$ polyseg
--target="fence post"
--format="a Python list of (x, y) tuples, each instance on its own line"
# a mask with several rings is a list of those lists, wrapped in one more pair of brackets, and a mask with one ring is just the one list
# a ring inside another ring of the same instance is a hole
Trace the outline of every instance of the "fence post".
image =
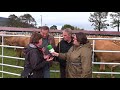
[[(3, 56), (4, 52), (4, 47), (2, 46), (2, 79), (3, 77), (3, 63), (4, 63), (3, 61), (4, 59), (3, 60), (4, 56), (3, 58), (4, 54)], [(2, 45), (5, 45), (4, 44), (4, 38), (2, 34)]]

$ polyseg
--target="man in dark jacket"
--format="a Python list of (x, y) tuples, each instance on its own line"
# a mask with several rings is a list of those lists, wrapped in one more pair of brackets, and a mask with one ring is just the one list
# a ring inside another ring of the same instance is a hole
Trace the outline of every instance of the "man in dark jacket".
[[(68, 28), (64, 30), (63, 33), (63, 38), (58, 44), (55, 50), (56, 52), (60, 53), (64, 53), (68, 52), (68, 51), (71, 47), (73, 44), (72, 33), (71, 29)], [(65, 73), (66, 65), (66, 60), (60, 59), (61, 58), (56, 58), (56, 62), (57, 60), (60, 64), (60, 77), (62, 78), (66, 78), (66, 71)]]

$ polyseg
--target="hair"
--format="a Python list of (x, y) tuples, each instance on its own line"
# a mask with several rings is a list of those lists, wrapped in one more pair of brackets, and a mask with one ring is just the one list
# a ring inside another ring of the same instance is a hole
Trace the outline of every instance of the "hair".
[(37, 32), (33, 32), (30, 38), (30, 43), (35, 44), (39, 43), (39, 41), (42, 37), (41, 34), (40, 34)]
[(78, 42), (80, 42), (80, 44), (86, 44), (88, 41), (85, 33), (80, 32), (75, 34)]
[(49, 27), (47, 26), (43, 26), (39, 29), (44, 30), (48, 30), (49, 32)]
[(63, 30), (63, 32), (67, 32), (69, 34), (67, 35), (72, 35), (72, 30), (69, 28), (67, 28)]

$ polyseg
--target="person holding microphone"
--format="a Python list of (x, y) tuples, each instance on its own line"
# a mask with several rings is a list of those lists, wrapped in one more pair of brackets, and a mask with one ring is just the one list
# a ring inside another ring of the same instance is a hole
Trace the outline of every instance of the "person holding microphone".
[(53, 56), (55, 56), (67, 61), (66, 72), (66, 77), (69, 78), (92, 78), (92, 48), (90, 42), (88, 41), (85, 33), (79, 32), (81, 33), (77, 33), (74, 35), (73, 42), (74, 45), (70, 48), (68, 52), (64, 53), (51, 52)]

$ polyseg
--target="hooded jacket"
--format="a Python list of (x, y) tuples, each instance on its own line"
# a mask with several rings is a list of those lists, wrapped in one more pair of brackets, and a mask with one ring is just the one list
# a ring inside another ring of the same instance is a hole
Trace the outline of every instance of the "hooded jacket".
[(25, 53), (25, 57), (24, 70), (27, 72), (32, 72), (33, 74), (33, 76), (31, 77), (36, 78), (43, 78), (43, 68), (44, 68), (47, 63), (48, 65), (48, 62), (44, 60), (43, 54), (41, 50), (38, 49), (35, 45), (31, 44), (30, 44), (25, 48), (24, 53)]
[(66, 72), (67, 76), (65, 77), (70, 78), (92, 78), (92, 49), (90, 43), (86, 43), (86, 44), (78, 46), (75, 46), (75, 45), (71, 47), (67, 53), (61, 53), (60, 52), (59, 57), (66, 60), (67, 61)]

